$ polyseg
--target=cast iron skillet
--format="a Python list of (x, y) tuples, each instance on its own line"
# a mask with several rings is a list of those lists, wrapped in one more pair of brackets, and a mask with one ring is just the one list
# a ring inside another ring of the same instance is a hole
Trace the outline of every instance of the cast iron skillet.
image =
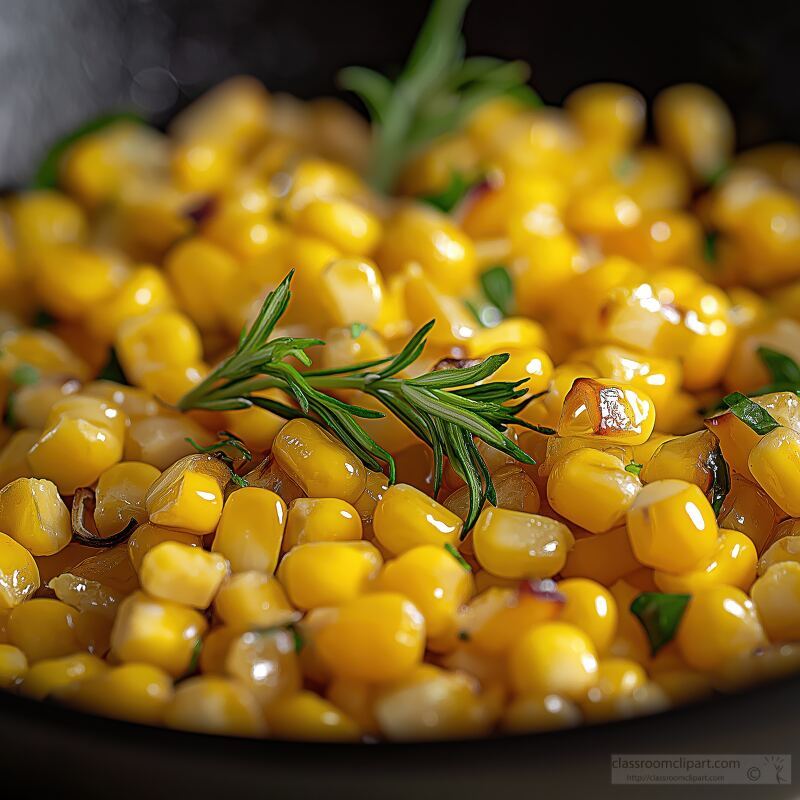
[[(28, 794), (45, 791), (57, 797), (146, 797), (150, 798), (293, 797), (495, 797), (652, 796), (719, 797), (798, 797), (791, 787), (611, 787), (611, 753), (799, 753), (800, 677), (783, 682), (652, 717), (568, 731), (470, 742), (360, 745), (327, 745), (243, 740), (179, 733), (92, 717), (0, 693), (0, 784), (4, 797), (17, 785)], [(247, 71), (263, 79), (269, 88), (310, 96), (335, 92), (334, 71), (352, 62), (382, 68), (402, 62), (424, 14), (426, 2), (381, 3), (374, 0), (294, 0), (290, 4), (265, 0), (58, 0), (2, 0), (0, 7), (0, 186), (24, 185), (47, 144), (85, 119), (103, 111), (132, 108), (160, 123), (204, 89), (228, 75)], [(718, 90), (734, 110), (743, 145), (778, 139), (800, 140), (800, 104), (795, 101), (800, 66), (800, 15), (791, 2), (667, 4), (630, 10), (624, 4), (475, 0), (465, 27), (471, 51), (525, 59), (533, 65), (534, 83), (547, 102), (560, 102), (569, 90), (591, 80), (623, 80), (651, 96), (665, 85), (684, 80), (698, 80)]]

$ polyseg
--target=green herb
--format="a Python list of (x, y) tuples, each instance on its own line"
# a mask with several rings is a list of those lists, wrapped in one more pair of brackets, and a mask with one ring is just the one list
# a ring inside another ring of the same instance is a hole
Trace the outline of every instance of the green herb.
[(521, 84), (512, 88), (505, 92), (505, 96), (509, 97), (515, 100), (521, 105), (530, 108), (541, 108), (544, 104), (540, 96), (532, 87), (527, 84)]
[(723, 402), (735, 416), (744, 422), (754, 431), (762, 436), (781, 426), (764, 408), (740, 392), (734, 392), (723, 398)]
[(457, 635), (457, 638), (461, 641), (470, 641), (471, 636), (469, 632), (465, 630), (460, 630)]
[(42, 328), (49, 328), (56, 322), (56, 318), (44, 309), (38, 309), (35, 314), (31, 323), (33, 327)]
[[(312, 363), (306, 349), (323, 344), (322, 340), (269, 336), (288, 306), (292, 272), (266, 299), (251, 328), (243, 330), (236, 350), (178, 402), (178, 409), (232, 410), (259, 406), (287, 419), (302, 417), (310, 418), (328, 428), (372, 470), (382, 470), (387, 465), (390, 484), (395, 482), (394, 458), (365, 432), (356, 420), (382, 418), (383, 412), (350, 404), (324, 392), (339, 389), (359, 390), (378, 401), (434, 450), (434, 495), (440, 490), (444, 455), (469, 488), (470, 505), (462, 536), (471, 529), (485, 501), (496, 504), (496, 494), (487, 465), (476, 446), (476, 438), (524, 463), (533, 464), (533, 459), (504, 434), (509, 425), (519, 425), (544, 432), (550, 431), (522, 420), (518, 414), (530, 401), (523, 386), (527, 379), (514, 382), (501, 381), (476, 384), (487, 379), (508, 360), (508, 354), (494, 355), (470, 367), (434, 370), (411, 379), (398, 376), (421, 356), (434, 320), (420, 328), (397, 355), (344, 367), (301, 372), (285, 360), (291, 356), (308, 368)], [(298, 408), (254, 394), (266, 388), (279, 388), (295, 399)]]
[(11, 374), (11, 381), (17, 386), (25, 386), (37, 384), (41, 378), (41, 373), (39, 369), (32, 365), (27, 363), (22, 363), (15, 368)]
[(510, 62), (484, 57), (465, 58), (461, 25), (469, 0), (434, 0), (412, 51), (401, 73), (394, 82), (380, 73), (361, 67), (349, 67), (339, 73), (340, 86), (359, 95), (373, 120), (373, 138), (369, 178), (375, 188), (386, 191), (392, 187), (397, 175), (409, 156), (432, 140), (456, 128), (480, 105), (497, 96), (518, 93), (528, 77), (528, 67), (520, 62)]
[(641, 594), (634, 599), (630, 607), (631, 612), (639, 619), (648, 637), (653, 655), (674, 638), (683, 615), (691, 596), (687, 594), (667, 594), (647, 592)]
[(636, 161), (632, 156), (627, 155), (616, 159), (612, 168), (614, 176), (621, 181), (625, 181), (632, 176), (637, 166)]
[(483, 291), (488, 300), (499, 309), (503, 316), (508, 316), (512, 313), (514, 300), (514, 287), (513, 280), (509, 271), (505, 266), (498, 265), (485, 270), (480, 277), (480, 284)]
[(460, 172), (456, 171), (451, 174), (450, 181), (447, 187), (438, 193), (419, 197), (422, 201), (436, 208), (445, 213), (450, 213), (455, 209), (473, 187), (482, 181), (481, 177), (474, 179), (468, 179)]
[(715, 231), (711, 231), (706, 234), (703, 244), (703, 254), (705, 261), (714, 264), (717, 260), (717, 246), (719, 234)]
[(195, 675), (199, 670), (199, 664), (203, 646), (203, 638), (199, 636), (192, 650), (189, 664), (184, 674), (177, 679), (176, 684)]
[(728, 464), (724, 458), (719, 444), (709, 454), (706, 463), (711, 473), (712, 477), (711, 485), (708, 491), (708, 498), (716, 515), (719, 516), (724, 502), (730, 490), (730, 473)]
[(249, 485), (246, 479), (236, 473), (233, 460), (229, 454), (224, 451), (225, 446), (234, 449), (247, 461), (252, 460), (252, 454), (240, 439), (228, 431), (222, 431), (217, 434), (222, 438), (206, 447), (198, 444), (190, 437), (184, 437), (186, 441), (200, 453), (210, 454), (222, 461), (228, 468), (233, 482), (240, 487), (245, 487)]
[(465, 571), (472, 572), (472, 568), (468, 562), (464, 558), (454, 545), (447, 543), (444, 546), (445, 550), (456, 560)]
[[(800, 391), (800, 366), (790, 356), (775, 350), (762, 346), (757, 349), (757, 353), (762, 362), (769, 371), (771, 379), (770, 386), (764, 388), (763, 392), (787, 390), (796, 392)], [(780, 386), (782, 389), (770, 388), (773, 386)]]
[(643, 468), (643, 464), (632, 461), (626, 465), (624, 469), (630, 473), (638, 476)]
[(64, 136), (51, 146), (35, 172), (32, 184), (33, 188), (40, 189), (49, 189), (56, 188), (58, 184), (60, 164), (62, 158), (68, 149), (81, 138), (87, 135), (95, 133), (117, 122), (125, 121), (143, 124), (144, 120), (139, 115), (129, 112), (123, 112), (103, 115), (88, 121)]
[(364, 323), (356, 322), (351, 324), (350, 328), (350, 332), (351, 338), (356, 339), (369, 327)]
[(124, 385), (130, 385), (125, 375), (117, 355), (115, 348), (111, 347), (109, 351), (108, 359), (97, 375), (97, 380), (105, 380), (115, 382)]

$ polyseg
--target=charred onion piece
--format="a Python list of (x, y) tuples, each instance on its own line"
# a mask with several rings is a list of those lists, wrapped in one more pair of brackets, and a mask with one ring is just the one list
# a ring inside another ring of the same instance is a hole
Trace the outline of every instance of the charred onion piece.
[(112, 547), (127, 540), (139, 524), (134, 517), (130, 520), (123, 530), (106, 537), (101, 537), (94, 528), (94, 525), (88, 527), (85, 520), (87, 512), (93, 512), (95, 501), (95, 494), (93, 489), (86, 487), (76, 489), (73, 499), (71, 518), (73, 533), (72, 541), (88, 547), (101, 548)]

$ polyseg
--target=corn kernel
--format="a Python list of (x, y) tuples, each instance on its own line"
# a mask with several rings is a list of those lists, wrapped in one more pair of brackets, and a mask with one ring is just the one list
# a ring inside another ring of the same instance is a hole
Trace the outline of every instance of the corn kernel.
[(575, 120), (582, 133), (589, 139), (608, 143), (610, 145), (626, 148), (636, 144), (643, 134), (645, 122), (646, 108), (644, 98), (635, 90), (625, 85), (612, 83), (592, 83), (575, 90), (565, 99), (565, 108)]
[(292, 740), (319, 741), (359, 741), (361, 734), (358, 725), (344, 713), (329, 702), (310, 691), (300, 691), (277, 701), (267, 709), (266, 715), (272, 733), (281, 738)]
[(793, 517), (800, 516), (800, 438), (800, 434), (790, 428), (779, 427), (762, 436), (752, 449), (748, 458), (748, 466), (751, 474), (756, 481), (779, 507), (787, 514)]
[[(328, 541), (354, 541), (362, 539), (362, 519), (356, 507), (335, 498), (298, 498), (290, 504), (286, 524), (286, 530), (283, 542), (283, 549), (288, 550), (299, 544)], [(383, 475), (369, 471), (368, 478), (372, 475)]]
[(25, 674), (19, 689), (22, 695), (39, 700), (43, 700), (66, 685), (93, 677), (109, 669), (103, 660), (87, 653), (77, 653), (77, 654), (41, 660), (31, 666)]
[(70, 514), (60, 497), (56, 486), (50, 481), (31, 478), (20, 478), (0, 489), (0, 529), (28, 550), (34, 556), (52, 555), (67, 546), (72, 536)]
[(622, 526), (606, 533), (578, 538), (569, 553), (561, 573), (564, 578), (586, 577), (606, 586), (611, 586), (614, 582), (638, 568), (639, 564), (632, 550), (626, 527)]
[(294, 226), (302, 233), (328, 240), (342, 252), (356, 256), (367, 256), (373, 251), (381, 235), (381, 224), (373, 214), (345, 198), (315, 198), (302, 207), (295, 218)]
[(183, 457), (196, 452), (195, 448), (186, 439), (190, 438), (201, 446), (208, 446), (213, 440), (208, 431), (185, 415), (167, 416), (146, 416), (133, 422), (126, 434), (124, 454), (125, 461), (139, 461), (150, 464), (160, 470), (164, 470)]
[(8, 620), (8, 641), (24, 652), (29, 662), (33, 663), (46, 659), (69, 655), (82, 649), (77, 639), (75, 628), (77, 612), (69, 606), (57, 600), (46, 598), (35, 598), (19, 605), (12, 610)]
[(234, 629), (243, 630), (250, 628), (265, 628), (286, 623), (293, 620), (297, 616), (288, 600), (281, 584), (274, 576), (253, 571), (237, 573), (231, 576), (218, 591), (214, 604), (215, 612), (224, 623)]
[(596, 685), (588, 689), (585, 700), (580, 705), (587, 721), (596, 721), (615, 717), (618, 713), (618, 705), (621, 700), (630, 698), (647, 685), (647, 674), (643, 667), (633, 660), (621, 658), (607, 658), (599, 660)]
[(199, 548), (173, 541), (166, 541), (157, 545), (144, 556), (139, 572), (139, 576), (142, 588), (154, 597), (201, 609), (208, 608), (229, 570), (226, 559), (215, 553), (209, 553)]
[(100, 475), (95, 491), (96, 503), (94, 518), (100, 536), (108, 536), (124, 529), (132, 519), (140, 523), (147, 517), (144, 502), (147, 490), (160, 475), (160, 471), (151, 465), (140, 462), (122, 462), (111, 467)]
[(329, 264), (321, 273), (317, 290), (321, 306), (334, 326), (348, 326), (354, 323), (359, 323), (369, 326), (375, 325), (383, 312), (384, 298), (386, 291), (381, 274), (374, 263), (365, 259), (339, 259)]
[(36, 592), (40, 584), (40, 577), (36, 562), (30, 552), (23, 546), (6, 534), (0, 532), (0, 609), (11, 609), (20, 604)]
[(758, 575), (761, 576), (772, 566), (783, 562), (794, 561), (800, 562), (800, 536), (794, 535), (780, 538), (769, 547), (761, 558), (758, 563)]
[(785, 642), (794, 641), (800, 638), (800, 563), (793, 561), (786, 561), (772, 566), (752, 585), (751, 596), (760, 620), (771, 642)]
[(513, 700), (506, 709), (502, 721), (502, 729), (511, 733), (523, 733), (535, 731), (547, 731), (573, 727), (579, 724), (582, 718), (579, 707), (569, 699), (556, 694), (531, 694), (520, 696)]
[(608, 590), (594, 581), (581, 578), (574, 578), (558, 582), (557, 591), (565, 597), (566, 601), (560, 616), (561, 621), (572, 624), (584, 631), (592, 641), (599, 655), (607, 652), (616, 634), (617, 626), (617, 613), (616, 602)]

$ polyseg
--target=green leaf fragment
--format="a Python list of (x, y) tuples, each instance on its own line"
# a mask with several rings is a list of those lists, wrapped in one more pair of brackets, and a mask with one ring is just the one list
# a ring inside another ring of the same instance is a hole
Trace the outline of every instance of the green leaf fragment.
[(485, 270), (480, 277), (480, 284), (484, 294), (489, 301), (500, 310), (503, 316), (508, 316), (513, 313), (514, 297), (514, 283), (509, 271), (504, 265), (498, 265)]
[(464, 558), (455, 546), (450, 543), (445, 543), (444, 548), (460, 565), (466, 572), (472, 572), (472, 568), (468, 562)]
[(737, 418), (741, 420), (759, 435), (764, 435), (781, 426), (763, 407), (740, 392), (734, 392), (723, 398), (723, 402)]
[(41, 371), (36, 367), (27, 363), (22, 363), (15, 368), (11, 374), (11, 381), (18, 387), (22, 386), (35, 385), (41, 380)]
[(625, 467), (625, 471), (633, 474), (638, 476), (643, 468), (643, 464), (635, 462), (629, 462)]
[(641, 594), (634, 599), (630, 607), (631, 612), (639, 619), (648, 637), (653, 655), (674, 638), (686, 608), (691, 596), (687, 594), (672, 594), (648, 592)]
[(352, 339), (356, 339), (369, 327), (364, 323), (356, 322), (351, 324), (350, 329), (350, 334)]

